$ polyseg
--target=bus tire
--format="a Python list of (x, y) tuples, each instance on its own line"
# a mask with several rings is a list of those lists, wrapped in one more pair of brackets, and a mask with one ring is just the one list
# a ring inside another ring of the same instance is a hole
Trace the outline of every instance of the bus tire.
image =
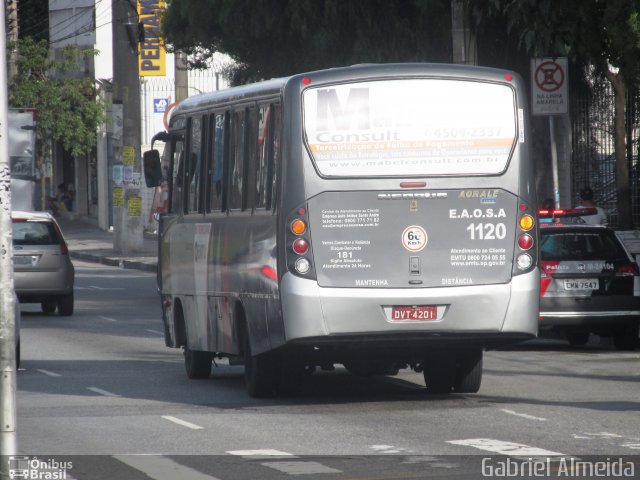
[(249, 395), (254, 398), (265, 398), (273, 396), (277, 378), (277, 360), (272, 352), (268, 352), (253, 356), (251, 348), (251, 342), (247, 330), (244, 335), (245, 380), (246, 388)]
[(56, 311), (57, 305), (57, 301), (47, 300), (42, 302), (41, 303), (41, 308), (43, 313), (53, 313)]
[(299, 395), (302, 389), (303, 380), (305, 375), (305, 366), (296, 355), (284, 352), (279, 356), (277, 370), (278, 377), (277, 394), (284, 397), (291, 397)]
[(456, 370), (453, 391), (459, 393), (477, 393), (481, 387), (483, 364), (483, 352), (481, 348), (476, 348), (472, 349), (459, 350), (456, 360)]
[(209, 352), (192, 350), (185, 346), (184, 351), (184, 356), (185, 368), (188, 378), (193, 379), (208, 379), (211, 373), (213, 355)]
[(427, 392), (431, 394), (436, 394), (451, 393), (454, 384), (455, 370), (455, 357), (448, 351), (436, 351), (428, 353), (425, 357), (423, 367), (423, 374)]
[(568, 341), (572, 346), (583, 346), (587, 344), (591, 333), (587, 330), (583, 330), (579, 329), (577, 330), (566, 330), (565, 334)]

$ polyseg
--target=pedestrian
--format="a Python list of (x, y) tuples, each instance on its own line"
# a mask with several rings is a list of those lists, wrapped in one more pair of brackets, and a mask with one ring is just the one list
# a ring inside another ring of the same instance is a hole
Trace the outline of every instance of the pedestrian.
[(595, 205), (594, 200), (594, 195), (593, 191), (589, 186), (585, 186), (579, 193), (580, 200), (579, 205), (575, 208), (596, 208), (596, 213), (585, 215), (581, 215), (582, 220), (587, 224), (600, 225), (607, 225), (607, 218), (606, 211), (602, 208)]

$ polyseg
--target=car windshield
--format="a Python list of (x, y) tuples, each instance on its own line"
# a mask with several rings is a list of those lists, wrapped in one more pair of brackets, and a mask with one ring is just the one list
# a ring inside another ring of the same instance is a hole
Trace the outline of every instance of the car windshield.
[(571, 230), (566, 231), (554, 230), (542, 230), (541, 235), (541, 260), (612, 260), (626, 258), (626, 254), (619, 241), (613, 232), (605, 230), (596, 232)]
[(13, 245), (41, 245), (60, 244), (59, 237), (54, 226), (51, 222), (36, 222), (18, 221), (13, 223)]

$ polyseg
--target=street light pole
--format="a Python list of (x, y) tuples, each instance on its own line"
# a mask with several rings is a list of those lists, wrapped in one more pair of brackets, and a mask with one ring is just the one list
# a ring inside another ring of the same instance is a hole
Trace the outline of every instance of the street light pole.
[(8, 461), (4, 461), (6, 456), (15, 455), (17, 451), (16, 418), (16, 389), (15, 314), (12, 254), (11, 192), (11, 175), (8, 157), (8, 126), (7, 55), (5, 27), (5, 11), (4, 6), (0, 10), (0, 50), (1, 54), (0, 65), (0, 478), (8, 478)]

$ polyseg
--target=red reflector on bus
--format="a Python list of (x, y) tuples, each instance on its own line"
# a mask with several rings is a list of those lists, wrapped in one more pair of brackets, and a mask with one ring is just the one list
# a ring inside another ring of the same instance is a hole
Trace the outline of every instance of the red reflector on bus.
[(305, 77), (302, 79), (302, 83), (305, 85), (309, 85), (311, 83), (311, 79), (309, 77)]
[(504, 77), (506, 81), (512, 81), (513, 79), (513, 75), (509, 73), (506, 73)]

